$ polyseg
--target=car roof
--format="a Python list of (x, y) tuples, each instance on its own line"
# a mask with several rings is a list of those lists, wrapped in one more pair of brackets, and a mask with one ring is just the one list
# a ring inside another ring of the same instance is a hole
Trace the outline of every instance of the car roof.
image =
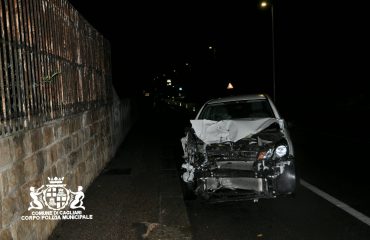
[(213, 99), (208, 101), (207, 104), (212, 104), (224, 102), (228, 102), (244, 100), (258, 100), (267, 99), (266, 95), (262, 94), (250, 94), (248, 95), (243, 95), (233, 96), (221, 98)]

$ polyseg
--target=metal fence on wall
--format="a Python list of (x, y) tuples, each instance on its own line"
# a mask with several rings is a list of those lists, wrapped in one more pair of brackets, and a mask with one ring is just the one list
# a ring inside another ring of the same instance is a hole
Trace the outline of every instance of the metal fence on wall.
[(111, 101), (111, 73), (110, 50), (109, 42), (92, 27), (72, 6), (67, 0), (0, 0), (0, 96), (1, 100), (0, 113), (0, 136), (12, 133), (21, 129), (37, 127), (45, 122), (106, 104)]

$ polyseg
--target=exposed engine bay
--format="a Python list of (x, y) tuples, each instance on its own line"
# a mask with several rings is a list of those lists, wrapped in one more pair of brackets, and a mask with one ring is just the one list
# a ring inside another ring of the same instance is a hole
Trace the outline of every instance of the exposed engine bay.
[(182, 179), (196, 195), (206, 199), (214, 199), (222, 201), (268, 198), (272, 198), (282, 194), (289, 194), (295, 191), (295, 173), (293, 149), (287, 132), (284, 131), (284, 122), (273, 118), (254, 119), (213, 121), (209, 120), (191, 120), (192, 127), (187, 130), (185, 137), (181, 139), (184, 152), (184, 158)]

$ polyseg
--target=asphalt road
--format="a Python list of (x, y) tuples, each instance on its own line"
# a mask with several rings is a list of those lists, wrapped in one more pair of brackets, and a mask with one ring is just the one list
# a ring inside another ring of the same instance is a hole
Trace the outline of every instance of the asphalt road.
[(370, 183), (368, 169), (370, 158), (366, 151), (370, 143), (366, 135), (354, 136), (344, 131), (349, 126), (344, 126), (336, 131), (330, 131), (323, 126), (322, 128), (312, 128), (308, 125), (302, 125), (291, 128), (292, 137), (294, 144), (298, 166), (303, 179), (343, 202), (355, 209), (370, 217)]
[[(176, 168), (175, 156), (181, 149), (180, 140), (183, 130), (175, 127), (179, 122), (171, 121), (173, 115), (159, 109), (156, 111), (146, 111), (134, 125), (115, 155), (89, 187), (85, 193), (84, 205), (86, 209), (83, 214), (94, 216), (92, 220), (65, 220), (60, 222), (49, 239), (60, 240), (81, 239), (88, 240), (103, 239), (110, 240), (167, 239), (186, 240), (191, 239), (190, 228), (182, 195), (179, 175)], [(176, 119), (181, 122), (181, 117)]]
[[(59, 225), (50, 239), (187, 239), (187, 229), (181, 228), (190, 222), (190, 230), (194, 240), (274, 239), (326, 239), (370, 239), (370, 227), (301, 185), (294, 198), (286, 197), (261, 200), (257, 203), (249, 201), (229, 203), (206, 204), (199, 201), (189, 201), (183, 204), (175, 168), (181, 164), (181, 152), (180, 138), (184, 135), (184, 126), (189, 126), (192, 116), (159, 104), (156, 109), (148, 111), (141, 118), (140, 124), (133, 128), (117, 155), (88, 189), (85, 204), (87, 211), (94, 215), (94, 220), (86, 222), (64, 222)], [(303, 179), (365, 214), (369, 216), (370, 188), (366, 176), (366, 168), (361, 164), (367, 156), (362, 155), (356, 156), (360, 149), (366, 149), (366, 141), (335, 135), (321, 130), (295, 126), (292, 130), (299, 172)], [(158, 227), (146, 238), (142, 235), (148, 228), (139, 229), (146, 224), (153, 224)], [(118, 170), (131, 169), (127, 174), (120, 175)]]
[(187, 207), (194, 239), (257, 239), (323, 239), (370, 239), (370, 227), (351, 216), (335, 206), (304, 188), (300, 188), (295, 198), (281, 198), (266, 200), (261, 200), (257, 203), (249, 202), (242, 202), (205, 205), (198, 201), (188, 202)]
[[(370, 227), (341, 209), (301, 185), (294, 197), (282, 197), (274, 199), (264, 199), (256, 203), (249, 201), (229, 203), (206, 204), (199, 201), (186, 201), (187, 210), (194, 239), (204, 240), (247, 239), (326, 239), (370, 239)], [(350, 139), (344, 135), (337, 135), (323, 131), (325, 129), (312, 129), (296, 126), (291, 130), (295, 148), (300, 177), (338, 199), (366, 214), (370, 213), (368, 204), (370, 200), (369, 196), (370, 190), (366, 175), (366, 169), (361, 167), (353, 154), (362, 146), (366, 149), (365, 142), (354, 139)], [(183, 119), (189, 116), (183, 116), (178, 112), (171, 112), (168, 118), (178, 123), (184, 123)], [(175, 128), (167, 131), (176, 131), (183, 126), (170, 124)]]

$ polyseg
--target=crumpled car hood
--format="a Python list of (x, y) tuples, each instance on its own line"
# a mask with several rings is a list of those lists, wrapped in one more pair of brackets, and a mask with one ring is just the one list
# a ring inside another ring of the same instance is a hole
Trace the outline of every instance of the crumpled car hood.
[(229, 120), (216, 121), (208, 120), (190, 120), (193, 128), (197, 137), (207, 144), (226, 142), (230, 141), (235, 142), (241, 139), (250, 137), (255, 134), (261, 132), (272, 124), (278, 122), (276, 118), (260, 118), (256, 119)]

